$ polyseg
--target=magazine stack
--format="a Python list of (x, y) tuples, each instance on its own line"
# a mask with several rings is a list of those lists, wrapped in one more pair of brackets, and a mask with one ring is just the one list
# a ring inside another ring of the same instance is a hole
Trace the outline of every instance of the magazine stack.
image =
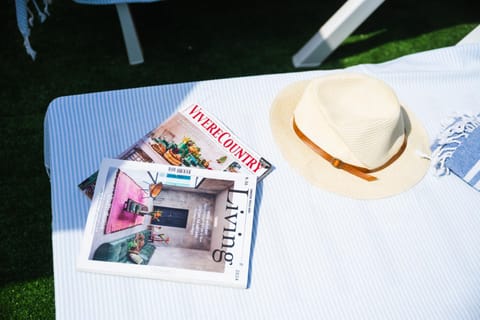
[(244, 288), (248, 286), (253, 224), (255, 213), (255, 197), (257, 183), (272, 171), (272, 165), (246, 145), (221, 122), (197, 104), (180, 110), (125, 151), (115, 159), (104, 159), (98, 171), (79, 184), (80, 190), (92, 199), (85, 228), (82, 246), (77, 263), (77, 270), (127, 276)]

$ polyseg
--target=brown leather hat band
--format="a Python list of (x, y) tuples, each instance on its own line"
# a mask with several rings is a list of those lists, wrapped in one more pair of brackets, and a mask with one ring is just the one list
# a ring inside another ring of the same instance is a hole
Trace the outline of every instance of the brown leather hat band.
[(294, 118), (293, 121), (293, 128), (297, 136), (308, 146), (316, 153), (330, 163), (334, 167), (345, 171), (349, 173), (367, 181), (374, 181), (378, 179), (374, 176), (368, 174), (383, 169), (393, 163), (402, 154), (406, 147), (407, 143), (407, 135), (405, 134), (404, 142), (400, 148), (395, 155), (390, 158), (386, 163), (379, 167), (372, 169), (356, 166), (345, 162), (332, 156), (317, 145), (304, 134), (298, 127)]

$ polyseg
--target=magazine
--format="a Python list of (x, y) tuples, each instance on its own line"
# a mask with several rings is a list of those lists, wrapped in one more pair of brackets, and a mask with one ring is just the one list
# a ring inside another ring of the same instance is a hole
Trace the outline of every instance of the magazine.
[[(160, 163), (178, 166), (201, 168), (224, 171), (250, 173), (255, 175), (261, 180), (274, 169), (271, 164), (244, 143), (218, 119), (200, 106), (195, 104), (181, 109), (118, 156), (118, 159)], [(91, 199), (93, 195), (98, 171), (79, 184), (80, 189)]]
[(99, 170), (94, 195), (88, 215), (81, 248), (77, 263), (77, 270), (128, 276), (247, 288), (257, 177), (250, 173), (208, 170), (115, 159), (104, 159)]

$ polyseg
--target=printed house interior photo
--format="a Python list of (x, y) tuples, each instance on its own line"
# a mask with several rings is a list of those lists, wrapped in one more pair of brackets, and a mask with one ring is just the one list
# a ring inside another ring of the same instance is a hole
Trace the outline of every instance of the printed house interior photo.
[(228, 191), (233, 185), (234, 181), (204, 178), (200, 179), (191, 186), (170, 185), (166, 183), (147, 183), (145, 176), (138, 176), (116, 169), (110, 171), (107, 186), (111, 192), (105, 192), (111, 196), (111, 201), (105, 201), (110, 207), (101, 209), (95, 234), (90, 253), (90, 259), (120, 263), (129, 263), (217, 272), (224, 272), (224, 261), (217, 262), (212, 258), (213, 250), (221, 243), (228, 197)]

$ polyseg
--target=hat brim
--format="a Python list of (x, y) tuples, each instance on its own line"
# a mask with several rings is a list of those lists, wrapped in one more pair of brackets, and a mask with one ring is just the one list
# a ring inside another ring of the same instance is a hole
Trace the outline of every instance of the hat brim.
[(309, 81), (307, 80), (294, 83), (286, 87), (278, 94), (273, 103), (270, 112), (270, 123), (273, 136), (283, 156), (292, 167), (310, 183), (322, 189), (351, 198), (360, 199), (375, 199), (389, 197), (403, 192), (411, 188), (424, 177), (430, 166), (430, 161), (424, 157), (419, 156), (419, 152), (425, 154), (429, 154), (429, 138), (427, 132), (411, 111), (404, 107), (402, 109), (406, 128), (407, 140), (406, 148), (398, 159), (382, 170), (372, 173), (378, 180), (368, 182), (343, 170), (337, 169), (307, 146), (294, 132), (292, 124), (294, 111)]

